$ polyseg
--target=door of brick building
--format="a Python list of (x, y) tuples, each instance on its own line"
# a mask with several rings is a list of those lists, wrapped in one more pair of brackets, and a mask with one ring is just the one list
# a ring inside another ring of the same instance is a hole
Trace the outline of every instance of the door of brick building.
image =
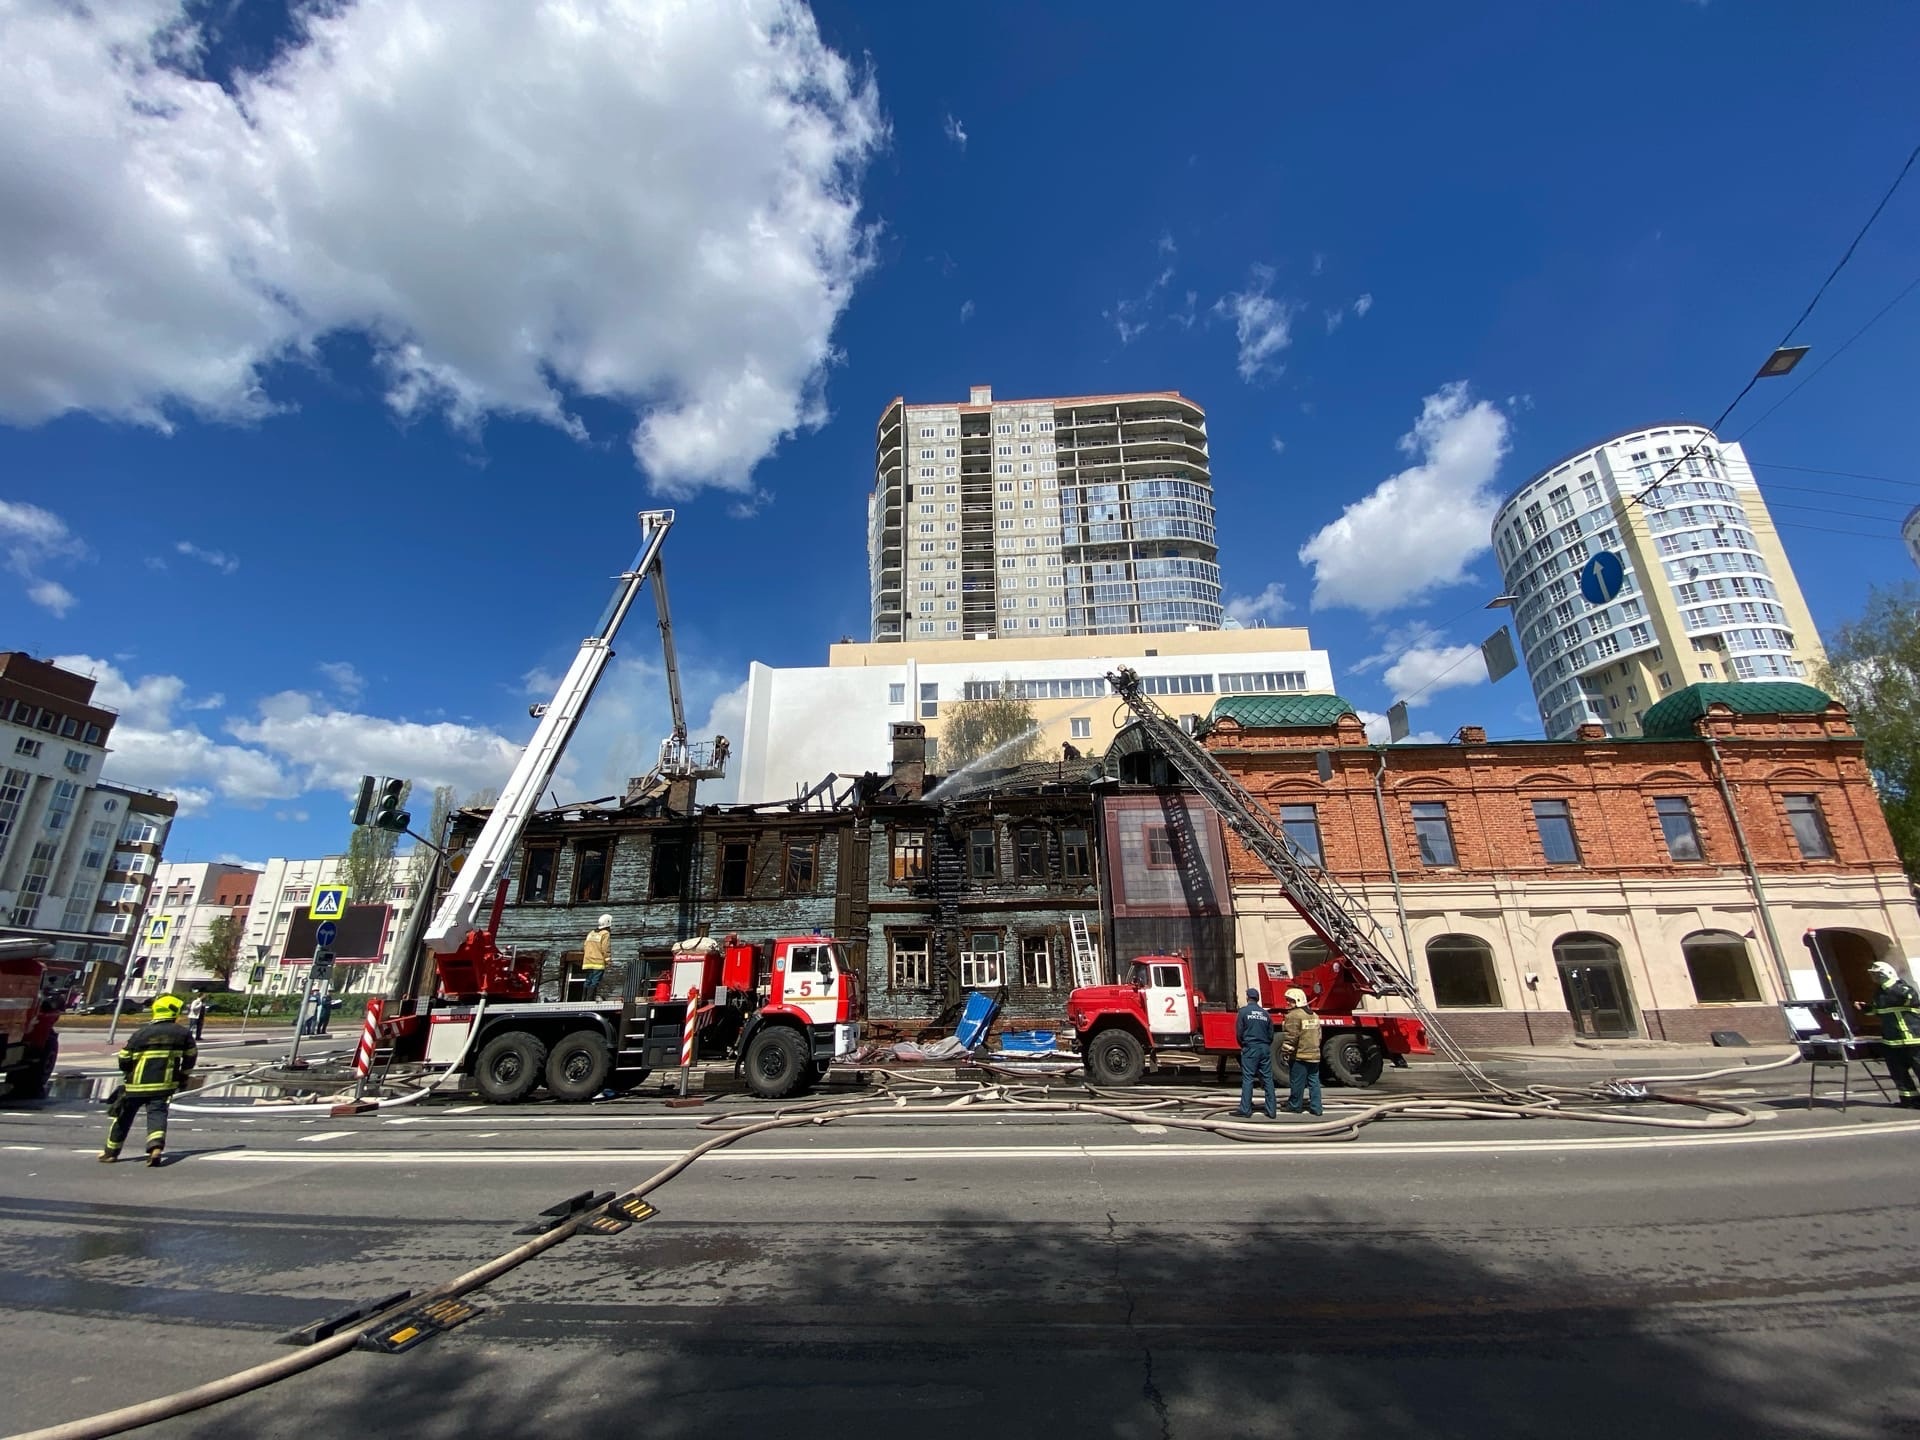
[(1616, 943), (1602, 935), (1572, 935), (1561, 938), (1553, 948), (1566, 1003), (1578, 1035), (1590, 1038), (1631, 1038), (1638, 1033), (1624, 967)]

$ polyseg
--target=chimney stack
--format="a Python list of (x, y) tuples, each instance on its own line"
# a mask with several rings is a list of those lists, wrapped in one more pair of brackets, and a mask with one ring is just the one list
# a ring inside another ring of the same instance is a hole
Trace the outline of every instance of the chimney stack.
[(892, 744), (892, 787), (904, 798), (917, 799), (923, 794), (926, 772), (926, 730), (923, 724), (914, 721), (892, 722), (890, 729)]

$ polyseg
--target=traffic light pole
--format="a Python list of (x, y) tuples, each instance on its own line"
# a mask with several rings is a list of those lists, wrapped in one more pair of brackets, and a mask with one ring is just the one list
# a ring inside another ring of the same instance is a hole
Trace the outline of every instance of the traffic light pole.
[(313, 987), (316, 980), (326, 980), (330, 982), (332, 953), (324, 947), (316, 947), (308, 973), (302, 983), (302, 999), (296, 1013), (296, 1026), (292, 1049), (282, 1068), (296, 1070), (310, 1068), (298, 1057), (307, 1017), (314, 1004)]

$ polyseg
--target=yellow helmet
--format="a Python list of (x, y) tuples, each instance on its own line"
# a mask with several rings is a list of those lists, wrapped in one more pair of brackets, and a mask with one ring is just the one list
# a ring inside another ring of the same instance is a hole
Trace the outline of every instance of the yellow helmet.
[(175, 1019), (183, 1012), (183, 1003), (179, 998), (171, 994), (162, 994), (151, 1001), (151, 1010), (155, 1020), (162, 1021)]

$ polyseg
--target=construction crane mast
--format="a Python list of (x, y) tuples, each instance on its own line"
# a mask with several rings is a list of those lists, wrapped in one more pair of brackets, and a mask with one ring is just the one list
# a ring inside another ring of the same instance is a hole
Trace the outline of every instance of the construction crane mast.
[(1346, 962), (1365, 992), (1402, 1000), (1425, 1026), (1430, 1046), (1456, 1066), (1477, 1091), (1495, 1097), (1505, 1093), (1452, 1038), (1420, 996), (1415, 980), (1390, 956), (1385, 937), (1366, 905), (1288, 840), (1277, 818), (1215, 759), (1211, 753), (1145, 694), (1138, 674), (1124, 666), (1106, 676), (1115, 693), (1127, 705), (1153, 745), (1277, 879), (1286, 897), (1335, 957)]

